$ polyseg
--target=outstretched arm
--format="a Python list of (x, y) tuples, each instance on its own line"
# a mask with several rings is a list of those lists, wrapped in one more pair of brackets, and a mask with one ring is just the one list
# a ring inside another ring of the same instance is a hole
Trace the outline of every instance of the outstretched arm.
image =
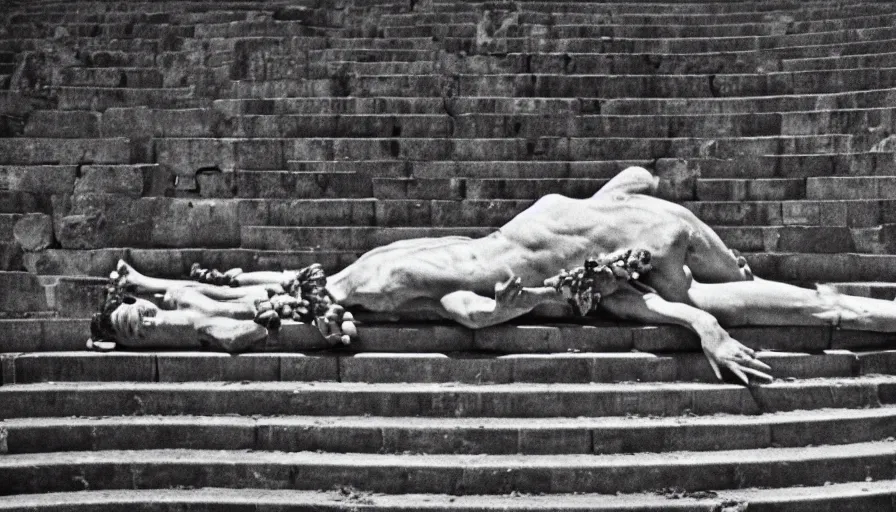
[(604, 298), (600, 305), (618, 317), (648, 323), (668, 323), (680, 325), (690, 329), (698, 335), (703, 350), (716, 376), (721, 379), (720, 367), (726, 367), (745, 383), (749, 383), (748, 374), (768, 380), (772, 380), (771, 376), (761, 370), (770, 371), (770, 367), (755, 358), (755, 352), (732, 338), (720, 325), (714, 316), (702, 310), (684, 303), (667, 301), (654, 292), (643, 292), (630, 287), (624, 287), (615, 293)]

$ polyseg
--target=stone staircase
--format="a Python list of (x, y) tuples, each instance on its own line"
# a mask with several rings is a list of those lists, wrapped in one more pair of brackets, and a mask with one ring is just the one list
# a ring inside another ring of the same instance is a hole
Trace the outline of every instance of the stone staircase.
[(680, 328), (597, 321), (548, 324), (536, 318), (474, 332), (443, 323), (363, 323), (360, 341), (341, 351), (292, 353), (83, 352), (89, 316), (101, 300), (104, 277), (122, 257), (146, 274), (183, 278), (193, 262), (220, 268), (283, 269), (319, 262), (334, 272), (374, 246), (409, 237), (488, 234), (548, 192), (584, 198), (629, 164), (649, 167), (661, 177), (661, 196), (686, 204), (746, 256), (757, 275), (798, 284), (833, 281), (844, 292), (892, 300), (896, 293), (896, 28), (896, 1), (582, 2), (571, 1), (451, 2), (437, 0), (169, 1), (6, 2), (0, 32), (0, 357), (0, 510), (530, 510), (873, 511), (896, 509), (896, 381), (891, 336), (820, 328), (740, 328), (731, 332), (774, 368), (775, 383), (751, 388), (716, 382), (693, 336)]

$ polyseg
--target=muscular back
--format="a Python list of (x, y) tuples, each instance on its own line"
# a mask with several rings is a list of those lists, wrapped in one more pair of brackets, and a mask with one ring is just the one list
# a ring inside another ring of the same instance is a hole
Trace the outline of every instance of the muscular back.
[(573, 199), (558, 195), (546, 196), (501, 228), (501, 235), (520, 247), (540, 276), (549, 277), (562, 268), (581, 265), (586, 257), (607, 253), (622, 248), (643, 248), (649, 250), (660, 261), (674, 253), (683, 258), (688, 236), (695, 228), (693, 215), (683, 207), (651, 196), (623, 193), (604, 194), (588, 199)]

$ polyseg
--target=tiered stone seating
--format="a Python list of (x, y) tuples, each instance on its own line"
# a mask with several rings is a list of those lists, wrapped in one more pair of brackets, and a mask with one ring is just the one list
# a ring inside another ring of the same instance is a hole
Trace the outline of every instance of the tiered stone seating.
[(372, 247), (407, 237), (488, 234), (547, 192), (586, 198), (626, 165), (645, 165), (660, 174), (662, 196), (681, 202), (704, 219), (764, 277), (796, 283), (833, 282), (844, 292), (889, 299), (896, 297), (896, 135), (896, 2), (793, 0), (662, 2), (515, 1), (501, 2), (354, 0), (345, 1), (6, 1), (0, 38), (0, 323), (0, 510), (779, 510), (893, 510), (894, 357), (889, 336), (821, 328), (742, 328), (731, 332), (775, 368), (776, 383), (751, 388), (716, 382), (693, 336), (679, 328), (602, 321), (544, 325), (538, 318), (474, 332), (452, 324), (365, 322), (350, 349), (306, 354), (265, 353), (83, 352), (89, 316), (101, 299), (104, 277), (122, 257), (147, 274), (183, 278), (194, 261), (217, 268), (284, 269), (319, 262), (334, 272)]

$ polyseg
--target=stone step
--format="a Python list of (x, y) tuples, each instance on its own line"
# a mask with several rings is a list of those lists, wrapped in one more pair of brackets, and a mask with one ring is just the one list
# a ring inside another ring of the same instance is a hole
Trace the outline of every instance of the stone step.
[(471, 161), (415, 161), (390, 159), (359, 161), (286, 161), (290, 171), (339, 173), (352, 172), (368, 177), (435, 179), (466, 178), (491, 179), (548, 178), (597, 179), (609, 179), (628, 166), (640, 166), (653, 169), (663, 179), (683, 178), (688, 176), (709, 179), (737, 179), (747, 175), (757, 179), (785, 178), (789, 179), (831, 176), (896, 176), (896, 160), (893, 152), (870, 152), (866, 153), (820, 154), (793, 154), (746, 156), (728, 159), (692, 157), (685, 159), (664, 158), (656, 159), (565, 161), (537, 160)]
[(723, 98), (687, 100), (672, 100), (656, 98), (610, 99), (596, 103), (600, 108), (600, 113), (620, 115), (629, 114), (652, 115), (665, 115), (711, 113), (744, 113), (778, 111), (806, 111), (820, 108), (825, 109), (873, 108), (888, 104), (888, 98), (896, 94), (896, 90), (883, 88), (860, 91), (838, 92), (826, 94), (796, 95), (792, 94), (764, 97)]
[(295, 227), (270, 226), (241, 226), (241, 247), (250, 249), (273, 250), (285, 250), (319, 248), (342, 250), (369, 250), (395, 241), (423, 237), (459, 236), (480, 237), (493, 232), (495, 228), (485, 227), (447, 227), (443, 228), (425, 227)]
[(376, 98), (340, 97), (307, 98), (271, 97), (260, 99), (221, 99), (213, 101), (213, 107), (229, 115), (340, 114), (442, 114), (449, 111), (451, 115), (472, 114), (528, 114), (553, 113), (619, 115), (666, 115), (741, 114), (804, 112), (819, 110), (843, 110), (875, 108), (890, 104), (896, 96), (896, 89), (876, 89), (867, 91), (856, 91), (825, 94), (738, 98), (694, 98), (687, 101), (664, 99), (604, 99), (593, 96), (593, 91), (586, 96), (573, 98), (454, 97), (450, 98), (385, 96)]
[[(523, 493), (636, 492), (672, 487), (685, 488), (692, 492), (701, 490), (806, 485), (863, 481), (867, 476), (875, 480), (892, 478), (891, 460), (896, 450), (890, 441), (831, 446), (681, 453), (674, 457), (669, 454), (606, 455), (397, 455), (353, 454), (183, 450), (105, 451), (6, 455), (0, 462), (0, 472), (5, 478), (7, 494), (84, 490), (82, 480), (95, 489), (201, 487), (238, 487), (321, 489), (337, 483), (374, 492), (397, 493), (431, 492), (470, 495), (515, 491)], [(130, 475), (139, 468), (141, 478), (134, 483)], [(401, 475), (417, 475), (411, 479)]]
[(712, 383), (527, 384), (523, 383), (476, 385), (452, 383), (389, 384), (310, 382), (186, 383), (53, 383), (0, 385), (0, 402), (7, 418), (79, 416), (166, 415), (216, 415), (223, 414), (256, 415), (365, 416), (500, 417), (558, 417), (646, 415), (655, 416), (730, 414), (755, 414), (813, 408), (868, 408), (893, 403), (894, 376), (873, 376), (780, 382), (749, 388), (740, 385)]
[[(589, 198), (609, 180), (604, 179), (574, 178), (373, 178), (373, 192), (375, 197), (386, 200), (399, 199), (434, 200), (440, 199), (469, 200), (535, 200), (551, 193), (558, 193), (575, 198)], [(761, 200), (792, 200), (805, 198), (805, 180), (800, 178), (744, 179), (696, 179), (686, 176), (688, 183), (682, 193), (677, 193), (667, 177), (661, 176), (659, 195), (673, 199), (693, 199), (715, 201)], [(692, 189), (696, 185), (696, 194)]]
[(480, 44), (476, 39), (446, 37), (439, 45), (447, 51), (454, 53), (464, 52), (468, 54), (515, 53), (523, 52), (534, 53), (550, 52), (555, 53), (569, 52), (578, 53), (601, 51), (608, 53), (631, 53), (714, 54), (734, 51), (748, 53), (767, 52), (781, 59), (803, 58), (833, 56), (839, 53), (847, 55), (888, 52), (892, 50), (893, 38), (890, 32), (881, 32), (878, 39), (852, 41), (840, 34), (817, 41), (807, 36), (807, 40), (792, 39), (797, 45), (791, 45), (776, 38), (766, 38), (763, 45), (757, 43), (762, 38), (727, 38), (718, 42), (714, 39), (605, 39), (581, 38), (555, 39), (499, 37)]
[(470, 226), (499, 227), (510, 221), (515, 216), (533, 204), (533, 200), (526, 199), (518, 200), (477, 200), (473, 199), (455, 200), (422, 200), (418, 199), (402, 200), (387, 200), (379, 199), (374, 204), (375, 223), (379, 226), (418, 226), (449, 227)]
[(2, 423), (6, 432), (7, 454), (113, 450), (176, 449), (280, 451), (285, 452), (319, 451), (345, 453), (509, 454), (594, 454), (761, 449), (812, 445), (823, 439), (826, 446), (884, 440), (890, 436), (896, 416), (892, 407), (864, 410), (834, 409), (763, 414), (758, 416), (720, 415), (706, 417), (652, 418), (619, 417), (562, 419), (558, 418), (443, 418), (311, 417), (307, 416), (263, 417), (140, 416), (136, 417), (9, 419)]
[(129, 163), (131, 156), (131, 149), (129, 140), (124, 138), (94, 138), (72, 139), (30, 138), (0, 138), (0, 165), (66, 165), (90, 163), (94, 164), (111, 163)]
[(793, 200), (806, 198), (806, 180), (799, 178), (781, 178), (737, 179), (721, 178), (719, 179), (697, 179), (696, 184), (696, 199), (703, 201), (740, 201), (763, 200)]
[[(422, 161), (484, 161), (519, 160), (540, 161), (645, 160), (667, 158), (711, 158), (720, 159), (770, 155), (858, 153), (881, 147), (882, 134), (850, 135), (829, 135), (710, 138), (587, 138), (583, 137), (497, 138), (313, 138), (291, 139), (267, 138), (166, 138), (153, 140), (157, 163), (168, 167), (185, 181), (178, 188), (191, 188), (197, 170), (216, 168), (226, 173), (236, 169), (251, 170), (283, 170), (289, 160), (315, 161), (417, 160)], [(15, 159), (24, 163), (39, 163), (48, 157), (24, 155)], [(59, 139), (64, 144), (85, 144), (85, 140)], [(30, 139), (34, 144), (51, 145), (48, 139)], [(127, 147), (125, 139), (120, 139), (123, 147)]]
[(6, 190), (0, 189), (0, 213), (7, 214), (25, 214), (38, 212), (43, 213), (50, 213), (52, 210), (50, 195), (22, 190)]
[(862, 55), (857, 55), (813, 58), (795, 59), (786, 59), (781, 62), (781, 70), (786, 71), (805, 71), (829, 69), (845, 69), (871, 67), (876, 65), (882, 67), (892, 67), (892, 63), (896, 62), (896, 53), (890, 52), (886, 53), (874, 53)]
[[(574, 2), (566, 2), (561, 5), (553, 5), (558, 2), (542, 1), (527, 2), (526, 9), (533, 12), (566, 13), (596, 13), (611, 12), (615, 14), (623, 14), (656, 15), (656, 6), (663, 6), (665, 10), (659, 14), (664, 16), (696, 13), (720, 15), (736, 13), (752, 13), (755, 17), (768, 12), (772, 14), (799, 12), (806, 10), (813, 12), (817, 9), (829, 11), (836, 7), (829, 2), (808, 2), (799, 4), (779, 1), (773, 2), (749, 2), (737, 3), (733, 2), (711, 3), (703, 2), (665, 3), (648, 0), (633, 2), (615, 2), (608, 4), (588, 1)], [(468, 11), (471, 4), (462, 2), (441, 1), (433, 3), (433, 13), (451, 13)], [(476, 2), (489, 5), (496, 10), (509, 10), (513, 4), (509, 2)], [(847, 17), (856, 13), (851, 11), (847, 13), (841, 12), (832, 14), (833, 18)], [(872, 6), (877, 10), (881, 6), (873, 4), (860, 4), (866, 8)]]
[[(567, 6), (555, 6), (554, 10), (544, 9), (540, 12), (528, 8), (518, 12), (519, 23), (565, 24), (603, 23), (610, 17), (618, 24), (664, 25), (669, 24), (708, 26), (716, 24), (725, 25), (774, 25), (792, 21), (794, 32), (806, 32), (825, 28), (861, 26), (866, 22), (892, 15), (892, 8), (880, 3), (851, 6), (850, 13), (845, 13), (838, 8), (804, 5), (797, 9), (776, 9), (767, 5), (760, 11), (721, 13), (713, 6), (716, 12), (696, 11), (684, 16), (668, 9), (676, 9), (677, 4), (664, 4), (662, 9), (653, 10), (643, 9), (639, 12), (631, 12), (635, 4), (604, 4), (591, 4), (589, 9), (583, 9), (572, 13)], [(384, 27), (402, 27), (423, 24), (444, 24), (475, 23), (482, 18), (475, 12), (457, 10), (450, 12), (409, 12), (394, 14), (385, 14), (380, 17), (380, 25)]]
[(3, 289), (16, 291), (0, 298), (0, 309), (6, 317), (27, 316), (37, 312), (51, 312), (56, 315), (68, 317), (87, 317), (97, 311), (103, 302), (105, 279), (82, 276), (37, 276), (28, 272), (16, 271), (0, 271), (0, 279)]
[(748, 252), (757, 252), (844, 253), (883, 254), (896, 254), (896, 230), (896, 226), (889, 223), (881, 226), (864, 228), (854, 228), (827, 226), (724, 226), (716, 227), (715, 231), (728, 246), (739, 251)]
[(103, 115), (89, 111), (36, 111), (29, 116), (23, 134), (33, 137), (91, 137), (125, 135), (132, 137), (224, 137), (228, 138), (371, 137), (430, 138), (449, 137), (472, 138), (566, 136), (575, 137), (743, 137), (788, 135), (863, 134), (870, 131), (889, 133), (896, 131), (893, 108), (883, 108), (752, 114), (706, 114), (661, 116), (639, 115), (576, 115), (555, 112), (508, 114), (473, 113), (453, 114), (315, 114), (307, 115), (285, 114), (263, 115), (238, 114), (222, 118), (205, 109), (154, 110), (139, 107), (130, 109), (109, 109)]
[(830, 177), (811, 177), (806, 179), (806, 192), (807, 198), (814, 199), (880, 199), (892, 197), (896, 188), (896, 176), (834, 176)]
[[(555, 39), (603, 38), (622, 39), (662, 39), (673, 43), (683, 39), (703, 39), (730, 40), (755, 38), (755, 44), (762, 48), (816, 44), (828, 44), (835, 42), (855, 29), (876, 31), (877, 36), (884, 38), (893, 34), (887, 30), (893, 23), (894, 18), (891, 14), (866, 19), (848, 24), (831, 22), (826, 24), (784, 26), (774, 23), (717, 24), (705, 25), (681, 24), (671, 23), (667, 25), (657, 24), (620, 23), (614, 19), (607, 23), (558, 22), (550, 20), (528, 20), (507, 17), (508, 23), (501, 33), (503, 37), (535, 37)], [(382, 26), (383, 38), (446, 37), (476, 37), (477, 23), (445, 23), (431, 22), (408, 26)]]
[(747, 201), (697, 201), (683, 203), (686, 207), (696, 214), (700, 219), (712, 226), (800, 225), (805, 226), (832, 226), (856, 228), (874, 227), (890, 223), (896, 218), (896, 203), (888, 199), (844, 200), (828, 200)]
[(896, 299), (896, 283), (874, 281), (874, 282), (835, 283), (831, 284), (842, 293), (853, 295), (875, 298), (886, 300), (892, 300)]
[(57, 34), (57, 30), (63, 30), (68, 34), (75, 37), (92, 37), (108, 39), (127, 38), (160, 39), (168, 37), (193, 37), (195, 31), (193, 26), (185, 25), (151, 24), (126, 22), (81, 23), (67, 20), (63, 23), (50, 25), (41, 23), (16, 23), (9, 25), (8, 34), (14, 38), (19, 37), (43, 37), (50, 38)]
[[(458, 75), (458, 94), (462, 96), (564, 97), (599, 96), (605, 98), (737, 98), (745, 96), (765, 96), (834, 93), (846, 90), (868, 90), (896, 85), (896, 68), (807, 71), (759, 74), (721, 75), (588, 75), (533, 74), (527, 75), (497, 74)], [(390, 74), (377, 76), (362, 76), (358, 78), (358, 89), (351, 88), (356, 95), (396, 95), (403, 91), (429, 96), (437, 84), (427, 75), (416, 75), (412, 77), (390, 78)], [(419, 86), (417, 91), (404, 89), (412, 84)]]
[[(821, 58), (892, 53), (893, 38), (876, 41), (860, 41), (777, 48), (713, 51), (690, 48), (659, 48), (643, 45), (635, 48), (631, 40), (625, 44), (613, 44), (611, 40), (601, 41), (597, 52), (594, 39), (571, 39), (561, 40), (538, 38), (530, 39), (500, 39), (491, 42), (491, 47), (475, 47), (470, 39), (454, 38), (450, 44), (461, 48), (452, 48), (450, 53), (467, 52), (467, 59), (460, 60), (445, 55), (433, 47), (413, 49), (357, 48), (323, 48), (309, 50), (309, 62), (351, 61), (366, 62), (389, 61), (437, 61), (462, 66), (467, 61), (477, 73), (487, 68), (475, 65), (484, 61), (493, 62), (514, 63), (518, 72), (532, 72), (531, 64), (544, 55), (548, 62), (558, 62), (557, 57), (570, 55), (565, 64), (580, 58), (586, 65), (581, 69), (586, 70), (597, 65), (587, 63), (602, 62), (619, 63), (621, 70), (634, 65), (633, 70), (643, 69), (645, 74), (655, 74), (662, 69), (671, 74), (694, 72), (711, 62), (716, 63), (716, 69), (706, 68), (706, 73), (738, 70), (747, 65), (743, 70), (755, 72), (781, 70), (781, 60)], [(605, 64), (595, 69), (606, 72), (610, 67)], [(554, 70), (566, 70), (566, 66), (554, 66)], [(641, 67), (634, 64), (638, 60), (642, 60)], [(754, 63), (762, 63), (761, 69)]]
[(365, 509), (380, 512), (401, 512), (411, 508), (429, 512), (478, 511), (544, 512), (558, 510), (574, 512), (636, 510), (655, 511), (706, 512), (732, 506), (749, 506), (751, 510), (789, 512), (811, 509), (820, 511), (859, 510), (866, 512), (886, 511), (896, 492), (896, 484), (891, 479), (871, 482), (856, 482), (816, 486), (753, 490), (743, 489), (700, 494), (676, 491), (632, 494), (515, 494), (462, 496), (439, 494), (408, 494), (388, 495), (344, 487), (335, 491), (312, 491), (253, 489), (226, 489), (218, 488), (179, 490), (167, 489), (63, 492), (6, 496), (0, 510), (60, 510), (59, 503), (64, 503), (66, 512), (126, 512), (136, 510), (151, 512), (194, 507), (199, 503), (208, 508), (238, 511), (278, 511), (286, 507), (304, 507), (324, 510), (344, 508), (347, 500), (363, 500)]
[(695, 174), (707, 179), (734, 179), (750, 176), (757, 178), (807, 178), (837, 176), (896, 176), (896, 160), (891, 152), (857, 152), (836, 154), (789, 154), (749, 156), (728, 159), (708, 158), (688, 158), (687, 160), (661, 159), (657, 161), (657, 169), (662, 170), (666, 166), (673, 169), (685, 169), (680, 172)]
[[(716, 383), (717, 379), (700, 352), (667, 352), (659, 354), (643, 352), (581, 352), (583, 328), (570, 325), (558, 330), (571, 335), (569, 352), (495, 355), (485, 352), (367, 352), (252, 353), (239, 355), (209, 352), (136, 352), (118, 351), (107, 354), (78, 351), (45, 352), (3, 355), (3, 384), (25, 384), (38, 382), (121, 381), (145, 382), (258, 381), (321, 381), (387, 383), (540, 383), (697, 382)], [(757, 356), (772, 367), (771, 375), (780, 379), (847, 377), (869, 374), (896, 374), (896, 351), (856, 352), (845, 350), (827, 350), (822, 353), (760, 351)], [(389, 324), (373, 325), (361, 323), (361, 344), (380, 350), (386, 349)], [(522, 326), (483, 333), (478, 346), (476, 333), (466, 347), (459, 337), (454, 349), (487, 347), (488, 337), (521, 335), (536, 329)], [(656, 343), (656, 350), (685, 350), (684, 344)], [(550, 348), (529, 337), (529, 344), (521, 348), (528, 351)], [(799, 344), (797, 340), (787, 340), (779, 334), (779, 346)], [(414, 350), (413, 346), (395, 344), (397, 349)], [(391, 334), (403, 335), (398, 326), (392, 326)], [(744, 341), (754, 344), (747, 330)], [(650, 330), (629, 326), (632, 332)], [(680, 339), (689, 339), (688, 334), (682, 331)]]
[(237, 247), (239, 243), (239, 203), (196, 198), (140, 197), (102, 193), (75, 194), (67, 206), (56, 211), (58, 221), (54, 235), (63, 249), (92, 249), (100, 247), (199, 247), (216, 248)]
[[(309, 23), (301, 21), (291, 21), (264, 19), (242, 21), (233, 21), (225, 23), (203, 23), (196, 26), (195, 36), (199, 39), (225, 38), (264, 37), (274, 36), (289, 37), (299, 36), (304, 37), (325, 37), (333, 31), (325, 26), (314, 26)], [(343, 14), (334, 10), (316, 10), (322, 19), (314, 20), (320, 23), (339, 23), (339, 18)]]
[(110, 67), (100, 68), (87, 68), (71, 67), (61, 69), (58, 83), (52, 84), (60, 86), (114, 88), (118, 87), (137, 88), (159, 88), (163, 86), (162, 73), (157, 69), (148, 67), (144, 68), (135, 67), (125, 68), (114, 68)]
[(196, 105), (199, 100), (194, 95), (192, 88), (187, 87), (173, 88), (136, 88), (108, 87), (104, 88), (94, 87), (54, 87), (58, 100), (57, 108), (61, 110), (85, 110), (104, 111), (110, 108), (119, 107), (130, 107), (141, 105), (156, 108), (187, 108)]
[(896, 86), (896, 68), (876, 68), (869, 68), (753, 74), (716, 75), (709, 74), (685, 75), (539, 74), (459, 74), (448, 77), (439, 74), (405, 75), (351, 75), (346, 78), (308, 79), (293, 79), (258, 81), (236, 80), (231, 83), (230, 98), (257, 98), (277, 96), (318, 97), (339, 96), (369, 97), (406, 95), (424, 97), (439, 96), (445, 88), (453, 89), (458, 96), (568, 97), (639, 98), (738, 98), (746, 96), (765, 96), (836, 93), (844, 90), (861, 91)]
[(355, 172), (337, 172), (273, 171), (251, 171), (239, 170), (234, 174), (236, 196), (247, 198), (281, 199), (288, 198), (318, 199), (325, 198), (369, 198), (373, 196), (373, 190), (370, 178)]

